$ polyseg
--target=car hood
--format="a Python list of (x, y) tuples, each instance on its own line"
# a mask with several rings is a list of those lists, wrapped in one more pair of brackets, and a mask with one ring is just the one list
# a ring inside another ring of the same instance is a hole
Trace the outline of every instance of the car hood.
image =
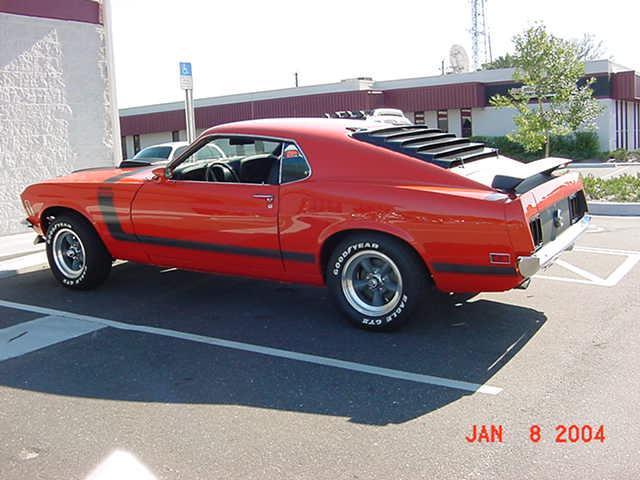
[(47, 183), (118, 183), (122, 182), (131, 183), (139, 183), (149, 178), (154, 167), (150, 166), (148, 167), (127, 168), (105, 167), (92, 168), (75, 171), (70, 174), (44, 181)]

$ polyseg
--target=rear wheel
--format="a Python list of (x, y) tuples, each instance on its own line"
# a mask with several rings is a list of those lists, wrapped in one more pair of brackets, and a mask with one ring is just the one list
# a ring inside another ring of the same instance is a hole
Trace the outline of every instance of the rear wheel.
[(370, 330), (388, 330), (398, 328), (406, 323), (412, 314), (430, 290), (427, 272), (419, 256), (410, 248), (402, 242), (394, 238), (372, 232), (359, 234), (348, 237), (336, 247), (331, 256), (326, 273), (328, 286), (336, 303), (352, 322), (358, 326)]
[(104, 282), (110, 273), (112, 260), (101, 240), (90, 224), (84, 219), (74, 215), (64, 215), (57, 218), (52, 222), (47, 231), (47, 255), (49, 264), (54, 277), (65, 287), (75, 289), (89, 289), (94, 288)]

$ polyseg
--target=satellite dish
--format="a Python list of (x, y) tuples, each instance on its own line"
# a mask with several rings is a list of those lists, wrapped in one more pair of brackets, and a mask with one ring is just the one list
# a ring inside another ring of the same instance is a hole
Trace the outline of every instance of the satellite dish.
[(469, 58), (467, 53), (465, 49), (461, 45), (453, 44), (450, 50), (450, 68), (452, 73), (461, 73), (469, 71)]

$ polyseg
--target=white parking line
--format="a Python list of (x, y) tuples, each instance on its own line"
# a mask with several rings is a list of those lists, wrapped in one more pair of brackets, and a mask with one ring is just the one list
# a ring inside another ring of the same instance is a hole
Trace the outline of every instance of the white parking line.
[(563, 282), (610, 287), (617, 285), (640, 261), (640, 251), (619, 250), (590, 247), (575, 247), (573, 251), (580, 252), (621, 256), (626, 257), (622, 264), (617, 267), (607, 278), (603, 279), (598, 276), (560, 259), (555, 262), (555, 264), (581, 276), (583, 279), (577, 279), (565, 277), (552, 276), (541, 274), (535, 275), (534, 278), (559, 281)]
[(105, 328), (103, 325), (60, 316), (47, 316), (9, 327), (0, 330), (0, 361), (16, 357), (83, 335)]
[(409, 381), (417, 383), (441, 386), (455, 389), (494, 395), (498, 394), (503, 390), (498, 387), (446, 378), (374, 366), (370, 365), (269, 347), (194, 334), (161, 328), (131, 324), (85, 315), (48, 308), (0, 300), (0, 306), (13, 309), (39, 313), (44, 315), (53, 316), (88, 322), (122, 330), (153, 334), (206, 344), (229, 349), (238, 350), (319, 365)]
[(559, 259), (554, 263), (574, 273), (587, 279), (594, 283), (600, 283), (604, 281), (603, 279), (598, 276), (579, 267), (573, 265), (563, 260)]

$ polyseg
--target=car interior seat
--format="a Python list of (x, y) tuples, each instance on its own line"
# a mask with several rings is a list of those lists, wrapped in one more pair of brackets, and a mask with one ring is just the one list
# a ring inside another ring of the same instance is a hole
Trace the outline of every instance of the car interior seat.
[(278, 162), (277, 157), (271, 154), (260, 154), (247, 157), (242, 160), (240, 166), (240, 172), (239, 177), (241, 182), (246, 183), (270, 183), (273, 169)]

